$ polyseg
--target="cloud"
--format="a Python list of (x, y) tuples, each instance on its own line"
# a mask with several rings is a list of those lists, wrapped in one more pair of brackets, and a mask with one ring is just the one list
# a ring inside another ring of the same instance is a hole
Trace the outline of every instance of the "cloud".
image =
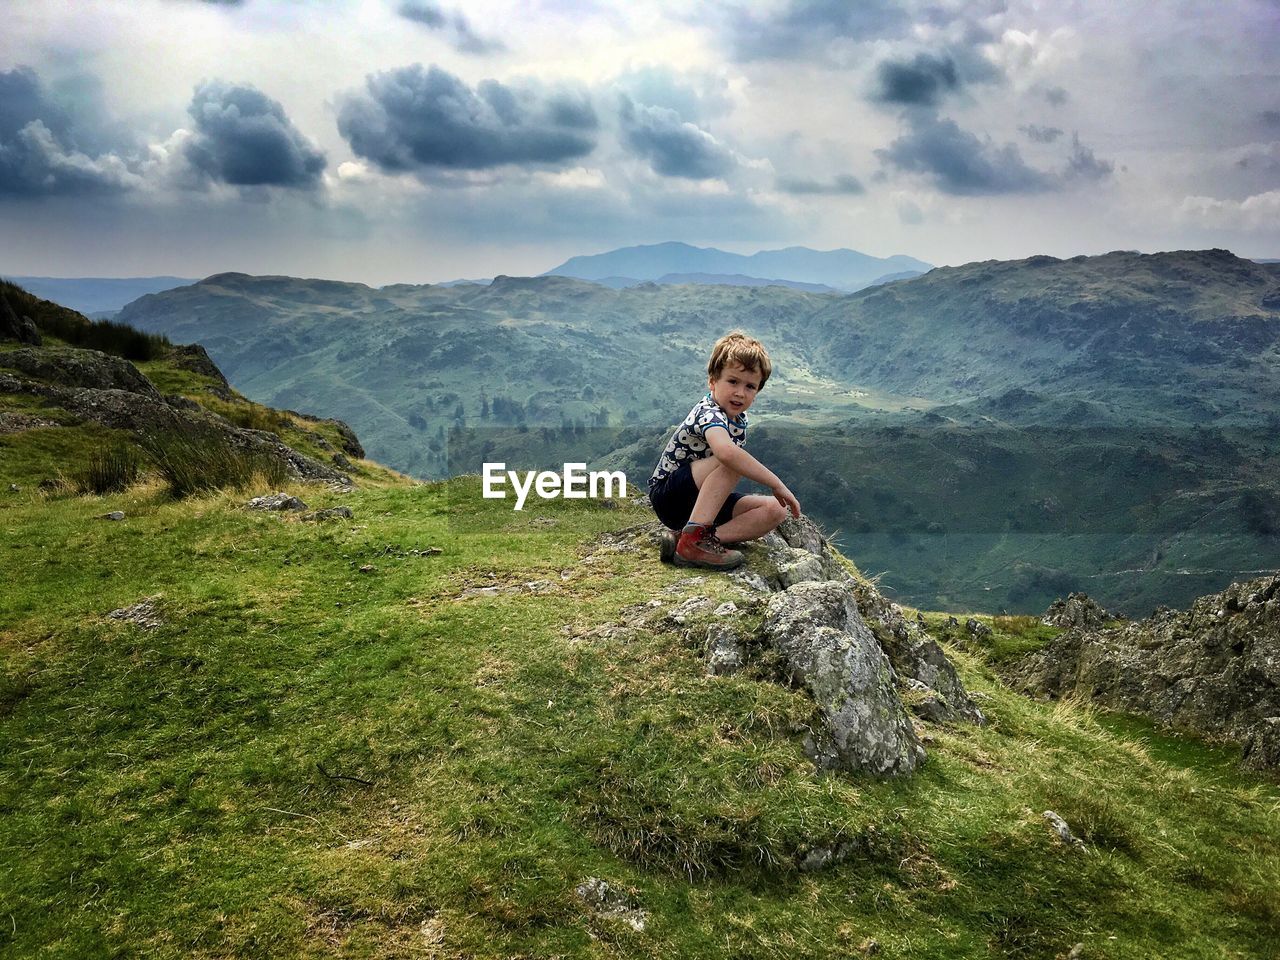
[(810, 179), (778, 178), (777, 188), (784, 192), (795, 195), (852, 195), (865, 193), (865, 188), (856, 177), (846, 174), (836, 176), (829, 181), (819, 181)]
[(318, 185), (327, 161), (322, 152), (292, 125), (280, 104), (252, 86), (210, 81), (197, 87), (188, 111), (195, 122), (195, 133), (184, 145), (185, 156), (191, 167), (206, 179), (235, 186), (275, 186), (299, 189), (312, 189)]
[(1091, 149), (1081, 144), (1078, 135), (1073, 133), (1072, 140), (1072, 149), (1063, 176), (1066, 181), (1096, 181), (1108, 178), (1114, 172), (1114, 165), (1111, 161), (1098, 160)]
[(1062, 86), (1056, 86), (1044, 90), (1043, 95), (1049, 104), (1056, 107), (1066, 104), (1069, 99), (1069, 94)]
[(1267, 110), (1260, 113), (1259, 117), (1263, 125), (1274, 128), (1280, 128), (1280, 110)]
[(340, 102), (337, 128), (357, 155), (372, 161), (385, 172), (421, 172), (432, 169), (479, 170), (510, 164), (560, 165), (587, 155), (595, 148), (598, 121), (588, 95), (576, 90), (507, 85), (494, 80), (481, 81), (474, 90), (455, 76), (435, 66), (426, 69), (416, 64), (367, 77), (366, 91), (348, 95)]
[(681, 73), (666, 66), (648, 65), (628, 70), (617, 77), (611, 86), (637, 103), (672, 110), (685, 120), (696, 123), (708, 117), (725, 115), (734, 106), (729, 95), (728, 84), (723, 78), (707, 74)]
[(1239, 202), (1203, 196), (1186, 196), (1175, 212), (1179, 219), (1210, 227), (1254, 231), (1273, 231), (1276, 223), (1280, 221), (1280, 190), (1273, 190), (1250, 196)]
[(48, 95), (35, 72), (28, 67), (19, 67), (7, 72), (0, 72), (0, 196), (22, 197), (119, 193), (140, 185), (141, 181), (125, 158), (116, 152), (101, 148), (103, 132), (82, 127), (78, 119)]
[(1044, 144), (1053, 143), (1064, 134), (1060, 128), (1029, 124), (1017, 128), (1033, 142)]
[(483, 36), (477, 33), (463, 14), (456, 11), (446, 11), (438, 5), (427, 0), (403, 0), (398, 9), (399, 16), (445, 35), (453, 47), (461, 52), (480, 55), (503, 51), (507, 48), (501, 41)]
[(620, 113), (623, 143), (634, 153), (646, 159), (658, 174), (701, 180), (723, 176), (737, 164), (736, 156), (705, 130), (682, 119), (674, 110), (635, 103), (624, 96)]
[(935, 106), (944, 95), (958, 89), (960, 82), (955, 63), (950, 57), (919, 53), (911, 61), (885, 60), (879, 64), (876, 71), (876, 87), (871, 98), (880, 103)]
[(890, 0), (788, 0), (781, 9), (760, 15), (748, 7), (735, 9), (731, 15), (729, 34), (735, 55), (741, 60), (800, 58), (824, 50), (834, 41), (846, 40), (860, 41), (904, 35), (911, 26), (911, 19), (900, 3)]
[(962, 129), (953, 121), (930, 115), (911, 117), (907, 133), (875, 153), (881, 160), (904, 172), (924, 174), (943, 192), (952, 195), (969, 196), (1040, 192), (1052, 189), (1054, 182), (1052, 177), (1027, 165), (1013, 143), (998, 147), (988, 138), (982, 139)]

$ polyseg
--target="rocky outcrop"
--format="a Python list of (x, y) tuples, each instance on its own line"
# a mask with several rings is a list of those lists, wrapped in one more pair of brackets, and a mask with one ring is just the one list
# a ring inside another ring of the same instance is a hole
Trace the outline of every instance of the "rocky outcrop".
[(1150, 618), (1105, 628), (1073, 627), (1037, 652), (1017, 662), (1008, 671), (1011, 683), (1027, 692), (1055, 698), (1072, 695), (1116, 709), (1144, 714), (1163, 726), (1210, 737), (1234, 740), (1245, 746), (1248, 765), (1275, 770), (1280, 759), (1280, 575), (1233, 584), (1221, 593), (1201, 597), (1186, 611), (1159, 610)]
[(170, 356), (175, 366), (210, 378), (215, 381), (213, 392), (224, 399), (231, 399), (231, 388), (223, 373), (212, 360), (203, 346), (198, 343), (188, 345), (176, 345), (171, 348)]
[(939, 645), (926, 632), (921, 624), (906, 618), (898, 605), (890, 602), (871, 584), (854, 576), (815, 526), (806, 519), (788, 519), (764, 541), (775, 574), (769, 578), (784, 589), (802, 582), (827, 580), (839, 583), (852, 592), (860, 614), (901, 680), (912, 679), (928, 689), (930, 702), (923, 715), (983, 724), (985, 718), (966, 692), (953, 666)]
[(1109, 621), (1117, 619), (1084, 593), (1071, 593), (1066, 600), (1060, 599), (1054, 601), (1041, 619), (1044, 624), (1068, 629), (1076, 628), (1089, 630), (1101, 628)]
[(4, 365), (47, 383), (59, 386), (122, 390), (159, 400), (161, 395), (151, 382), (128, 360), (94, 350), (80, 349), (51, 350), (23, 348), (7, 352), (2, 359)]
[(783, 657), (791, 682), (806, 687), (821, 711), (826, 726), (811, 747), (820, 766), (837, 767), (885, 776), (912, 773), (926, 758), (894, 685), (894, 674), (888, 660), (859, 613), (855, 597), (845, 582), (831, 580), (799, 582), (770, 599), (760, 634)]
[(304, 480), (325, 481), (349, 487), (350, 477), (291, 448), (273, 433), (239, 427), (184, 397), (164, 395), (129, 361), (96, 351), (70, 348), (53, 351), (22, 348), (2, 354), (0, 363), (27, 375), (22, 377), (0, 372), (0, 392), (35, 394), (83, 419), (93, 421), (109, 428), (130, 431), (145, 441), (169, 432), (198, 437), (212, 433), (220, 435), (239, 451), (282, 461), (289, 475)]

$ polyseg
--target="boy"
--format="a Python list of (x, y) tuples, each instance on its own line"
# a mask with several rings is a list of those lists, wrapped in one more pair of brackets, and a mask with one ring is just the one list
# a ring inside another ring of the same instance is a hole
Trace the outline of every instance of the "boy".
[[(731, 571), (744, 561), (742, 552), (725, 548), (722, 542), (734, 543), (762, 537), (777, 527), (789, 514), (800, 517), (800, 504), (781, 479), (743, 449), (747, 425), (746, 413), (772, 372), (771, 360), (760, 342), (736, 330), (715, 343), (707, 366), (710, 392), (696, 404), (669, 440), (649, 481), (649, 499), (660, 520), (670, 529), (663, 532), (662, 559), (679, 565)], [(773, 496), (744, 496), (733, 491), (743, 476), (769, 487)]]

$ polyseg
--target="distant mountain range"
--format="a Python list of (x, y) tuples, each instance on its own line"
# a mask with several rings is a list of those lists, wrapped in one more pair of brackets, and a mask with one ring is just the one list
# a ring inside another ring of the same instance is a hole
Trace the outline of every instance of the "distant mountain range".
[[(676, 242), (627, 247), (595, 255), (576, 256), (543, 274), (572, 277), (599, 282), (613, 281), (610, 286), (632, 285), (616, 282), (622, 280), (665, 282), (663, 278), (673, 275), (684, 277), (696, 275), (751, 278), (761, 285), (791, 281), (851, 292), (871, 285), (890, 275), (917, 275), (932, 269), (932, 265), (905, 255), (879, 258), (848, 249), (817, 251), (801, 246), (759, 252), (748, 256)], [(690, 280), (677, 282), (722, 282)]]

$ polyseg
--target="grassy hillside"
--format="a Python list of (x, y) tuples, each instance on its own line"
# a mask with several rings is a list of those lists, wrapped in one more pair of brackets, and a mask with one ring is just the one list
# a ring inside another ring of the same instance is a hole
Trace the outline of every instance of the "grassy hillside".
[[(122, 493), (87, 497), (34, 484), (85, 459), (105, 437), (79, 427), (32, 427), (0, 437), (0, 518), (9, 575), (0, 602), (0, 947), (4, 956), (701, 957), (1056, 957), (1081, 942), (1084, 958), (1272, 957), (1280, 940), (1280, 787), (1235, 771), (1233, 753), (1068, 704), (1038, 704), (1011, 693), (995, 676), (993, 660), (1044, 641), (1047, 632), (1024, 618), (985, 618), (996, 630), (988, 646), (947, 650), (991, 722), (985, 727), (920, 724), (929, 759), (919, 775), (895, 783), (814, 772), (800, 742), (815, 710), (805, 693), (779, 685), (766, 662), (733, 677), (707, 677), (700, 651), (664, 615), (692, 594), (736, 602), (748, 630), (761, 612), (725, 578), (697, 578), (659, 564), (643, 537), (617, 533), (649, 519), (640, 507), (549, 502), (516, 514), (493, 502), (482, 524), (475, 478), (423, 485), (363, 462), (354, 493), (301, 484), (289, 487), (313, 508), (348, 505), (355, 517), (322, 524), (243, 508), (254, 488), (175, 501), (146, 476)], [(592, 876), (606, 881), (645, 914), (644, 930), (592, 911), (574, 889)], [(820, 871), (802, 869), (809, 853), (847, 841), (857, 853)], [(1056, 810), (1087, 845), (1078, 851), (1055, 837), (1040, 814)], [(190, 374), (156, 360), (147, 375), (181, 389)], [(148, 599), (156, 626), (109, 616)]]

